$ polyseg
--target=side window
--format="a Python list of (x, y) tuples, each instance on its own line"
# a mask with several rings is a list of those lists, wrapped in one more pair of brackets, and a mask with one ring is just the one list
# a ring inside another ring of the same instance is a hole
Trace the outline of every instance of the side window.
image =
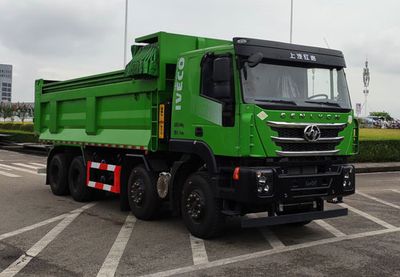
[(206, 54), (203, 58), (201, 64), (201, 82), (200, 95), (202, 96), (221, 103), (222, 105), (222, 126), (234, 126), (235, 108), (235, 103), (234, 82), (233, 73), (232, 56), (229, 54), (222, 55)]
[(213, 82), (212, 78), (213, 70), (213, 62), (215, 58), (215, 56), (207, 54), (203, 57), (203, 58), (201, 66), (201, 89), (200, 94), (209, 98), (213, 98)]

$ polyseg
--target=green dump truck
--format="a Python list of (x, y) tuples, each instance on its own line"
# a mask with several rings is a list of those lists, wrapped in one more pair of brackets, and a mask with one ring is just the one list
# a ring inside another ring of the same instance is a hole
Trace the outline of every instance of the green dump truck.
[(154, 218), (162, 207), (182, 216), (186, 226), (193, 235), (208, 239), (220, 233), (227, 217), (239, 217), (243, 227), (265, 226), (280, 224), (306, 224), (313, 220), (347, 215), (346, 208), (324, 209), (324, 201), (355, 193), (355, 170), (346, 160), (358, 152), (358, 124), (354, 118), (344, 71), (345, 61), (341, 51), (247, 38), (235, 38), (230, 41), (160, 32), (136, 39), (136, 44), (132, 46), (132, 59), (124, 70), (64, 81), (37, 80), (35, 90), (35, 130), (41, 141), (53, 144), (47, 160), (47, 182), (55, 195), (70, 195), (77, 201), (90, 201), (99, 190), (119, 194), (121, 210), (131, 209), (136, 218), (147, 220)]

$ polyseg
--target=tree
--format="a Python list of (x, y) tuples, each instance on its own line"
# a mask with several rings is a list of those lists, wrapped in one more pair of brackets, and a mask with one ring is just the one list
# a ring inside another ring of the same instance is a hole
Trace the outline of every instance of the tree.
[(14, 104), (14, 108), (16, 116), (17, 116), (22, 120), (20, 121), (24, 122), (25, 118), (29, 116), (30, 112), (29, 105), (28, 105), (24, 103), (16, 103), (18, 104)]
[(0, 107), (1, 113), (1, 115), (4, 121), (8, 118), (11, 118), (9, 119), (13, 120), (14, 111), (13, 107), (11, 103), (6, 103), (4, 102), (0, 104), (1, 108)]
[(370, 116), (377, 116), (382, 117), (387, 121), (392, 121), (393, 119), (388, 112), (383, 111), (381, 112), (370, 112)]

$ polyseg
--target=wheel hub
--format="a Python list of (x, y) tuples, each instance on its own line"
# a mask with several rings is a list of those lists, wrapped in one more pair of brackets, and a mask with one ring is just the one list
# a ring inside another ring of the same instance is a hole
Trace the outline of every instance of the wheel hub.
[(195, 220), (199, 220), (202, 217), (204, 208), (204, 202), (201, 196), (198, 192), (194, 191), (188, 195), (188, 196), (186, 200), (186, 206), (187, 212), (190, 217)]
[(132, 184), (131, 189), (131, 197), (134, 203), (139, 206), (142, 204), (144, 197), (144, 195), (145, 191), (143, 182), (141, 180), (137, 180)]

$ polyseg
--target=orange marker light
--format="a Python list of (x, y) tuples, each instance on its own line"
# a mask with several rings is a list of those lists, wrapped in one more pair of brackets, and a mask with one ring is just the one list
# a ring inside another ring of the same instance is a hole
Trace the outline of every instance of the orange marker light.
[(165, 104), (160, 104), (159, 107), (159, 123), (158, 138), (160, 139), (164, 139), (165, 137), (164, 127), (165, 115)]
[(237, 180), (236, 181), (240, 179), (240, 167), (235, 167), (233, 174), (233, 180)]
[(159, 107), (159, 122), (165, 122), (165, 104), (160, 104)]

